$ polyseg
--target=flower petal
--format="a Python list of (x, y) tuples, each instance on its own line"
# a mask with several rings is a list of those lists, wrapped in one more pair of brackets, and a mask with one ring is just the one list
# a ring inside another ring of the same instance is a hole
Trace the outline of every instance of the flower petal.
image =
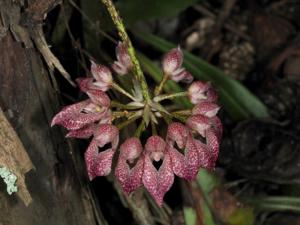
[(95, 62), (91, 60), (91, 72), (96, 81), (100, 82), (107, 86), (109, 86), (112, 82), (113, 80), (111, 72), (109, 68), (105, 66), (100, 64), (96, 64)]
[(180, 71), (179, 69), (179, 73), (174, 73), (171, 75), (171, 79), (176, 82), (179, 82), (180, 81), (184, 83), (191, 83), (193, 80), (194, 79), (192, 75), (187, 71), (183, 68)]
[(218, 138), (216, 133), (214, 129), (211, 128), (206, 131), (206, 138), (207, 146), (209, 147), (210, 153), (214, 162), (217, 160), (219, 152), (219, 147), (220, 143), (219, 142), (219, 138)]
[(184, 177), (185, 175), (185, 159), (184, 155), (179, 152), (173, 147), (170, 145), (168, 145), (167, 150), (168, 154), (169, 153), (171, 160), (173, 172), (178, 176), (180, 177)]
[(134, 137), (127, 139), (120, 147), (120, 155), (127, 160), (133, 160), (137, 158), (138, 158), (141, 153), (143, 149), (142, 145), (139, 139), (135, 137)]
[(122, 187), (125, 193), (128, 194), (135, 190), (142, 185), (143, 166), (144, 162), (143, 157), (139, 158), (135, 166), (131, 169), (130, 168), (126, 161), (126, 159), (121, 156), (120, 155), (117, 165), (115, 169), (115, 175), (117, 179)]
[(188, 139), (185, 151), (186, 163), (185, 173), (184, 178), (188, 180), (194, 180), (196, 177), (200, 167), (199, 154), (199, 142), (198, 144), (194, 138), (190, 135)]
[(93, 123), (90, 124), (80, 129), (76, 130), (71, 130), (71, 131), (67, 133), (66, 137), (71, 138), (83, 138), (83, 139), (91, 137), (94, 133), (97, 127), (97, 125)]
[(218, 98), (217, 92), (215, 90), (212, 86), (210, 82), (209, 82), (196, 81), (192, 83), (188, 89), (188, 96), (190, 100), (193, 104), (197, 104), (203, 101), (207, 101), (216, 102)]
[(120, 75), (124, 75), (128, 73), (128, 69), (121, 64), (120, 62), (116, 61), (112, 64), (112, 67), (115, 72)]
[(212, 126), (214, 129), (219, 140), (220, 141), (222, 137), (223, 131), (223, 126), (221, 120), (216, 116), (211, 118), (210, 119)]
[(144, 173), (143, 176), (142, 180), (145, 187), (153, 197), (159, 206), (162, 206), (163, 200), (163, 198), (165, 194), (171, 187), (174, 181), (174, 174), (172, 170), (172, 166), (169, 154), (165, 154), (162, 165), (160, 167), (158, 172), (155, 167), (154, 167), (150, 158), (148, 155), (145, 155)]
[(166, 153), (162, 164), (158, 172), (158, 191), (156, 199), (156, 201), (160, 207), (162, 205), (164, 196), (167, 191), (171, 188), (174, 182), (174, 174), (172, 169), (172, 165), (170, 157), (168, 153)]
[(69, 130), (77, 130), (91, 123), (93, 123), (101, 119), (102, 115), (103, 114), (97, 113), (80, 113), (76, 115), (74, 115), (70, 118), (60, 122), (59, 124)]
[(82, 92), (85, 92), (89, 90), (94, 88), (93, 85), (93, 78), (77, 78), (76, 81), (79, 87)]
[(85, 153), (85, 159), (88, 175), (90, 180), (92, 180), (97, 176), (104, 176), (108, 175), (111, 171), (112, 159), (115, 152), (115, 150), (113, 149), (109, 149), (105, 151), (98, 153), (98, 149), (97, 142), (93, 139)]
[(168, 126), (167, 137), (167, 141), (176, 142), (179, 148), (184, 148), (185, 145), (187, 140), (188, 134), (189, 133), (187, 127), (184, 125), (178, 122), (173, 122)]
[(113, 150), (114, 149), (116, 149), (118, 145), (119, 139), (119, 133), (118, 129), (114, 125), (108, 124), (101, 124), (94, 134), (94, 138), (97, 143), (98, 147), (102, 147), (106, 144), (111, 142)]
[(157, 135), (155, 135), (148, 138), (146, 143), (145, 145), (145, 149), (147, 153), (148, 155), (149, 153), (150, 158), (156, 160), (154, 161), (158, 161), (163, 158), (165, 150), (166, 144), (164, 140), (159, 136)]
[(208, 101), (204, 101), (202, 102), (201, 102), (194, 107), (192, 111), (192, 115), (196, 115), (200, 114), (211, 118), (212, 117), (216, 116), (220, 108), (217, 104)]
[(165, 54), (162, 60), (162, 65), (164, 73), (165, 74), (171, 75), (172, 74), (182, 66), (183, 59), (183, 55), (181, 50), (179, 46), (176, 48), (171, 49), (168, 53)]
[(81, 101), (81, 102), (70, 105), (63, 108), (60, 112), (56, 114), (52, 120), (51, 125), (52, 126), (56, 125), (60, 125), (71, 118), (75, 116), (77, 116), (78, 112), (79, 114), (81, 110), (90, 103), (90, 100), (84, 100), (86, 101)]
[(100, 90), (88, 90), (87, 93), (88, 97), (89, 96), (93, 103), (94, 103), (100, 106), (105, 107), (109, 107), (110, 105), (110, 100), (107, 94), (104, 92)]
[(211, 125), (209, 118), (205, 116), (199, 114), (199, 115), (190, 116), (187, 120), (186, 122), (187, 126), (193, 130), (197, 131), (201, 136), (205, 137), (205, 130), (208, 129)]
[(128, 53), (127, 47), (124, 43), (120, 42), (119, 42), (116, 48), (116, 55), (117, 59), (125, 68), (129, 69), (133, 66), (132, 65), (131, 59)]

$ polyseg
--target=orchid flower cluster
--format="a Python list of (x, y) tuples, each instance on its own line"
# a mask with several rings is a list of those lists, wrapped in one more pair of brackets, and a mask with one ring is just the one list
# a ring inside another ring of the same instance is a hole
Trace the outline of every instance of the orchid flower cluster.
[[(154, 89), (151, 100), (144, 99), (138, 82), (134, 80), (134, 88), (131, 94), (114, 81), (112, 73), (122, 76), (128, 75), (132, 71), (133, 65), (125, 44), (119, 42), (116, 51), (117, 60), (111, 65), (112, 69), (91, 61), (91, 78), (80, 78), (76, 80), (81, 91), (87, 94), (88, 99), (65, 107), (53, 118), (51, 125), (61, 125), (68, 130), (66, 137), (81, 138), (92, 138), (90, 143), (85, 153), (85, 160), (88, 174), (90, 181), (99, 176), (105, 176), (111, 173), (113, 165), (117, 164), (114, 169), (115, 176), (125, 193), (129, 194), (143, 185), (154, 198), (158, 205), (162, 206), (164, 194), (171, 188), (174, 181), (174, 175), (188, 180), (194, 180), (200, 168), (213, 169), (218, 156), (219, 145), (222, 134), (222, 125), (217, 115), (220, 108), (217, 103), (218, 98), (215, 90), (209, 82), (197, 81), (193, 82), (193, 76), (182, 66), (183, 60), (183, 54), (179, 47), (171, 50), (164, 56), (162, 62), (163, 78), (159, 85)], [(161, 94), (165, 85), (168, 80), (179, 82), (191, 83), (187, 91), (183, 92), (167, 94)], [(130, 138), (126, 139), (119, 147), (119, 133), (131, 123), (140, 120), (140, 124)], [(194, 106), (192, 110), (178, 109), (178, 105), (170, 105), (170, 101), (164, 100), (187, 96)], [(111, 101), (107, 93), (111, 89), (119, 92), (129, 98), (126, 103)], [(149, 126), (153, 136), (148, 137), (144, 145), (141, 143), (140, 136)], [(166, 134), (159, 133), (156, 127), (162, 120), (168, 125)], [(113, 160), (118, 157), (116, 164)]]

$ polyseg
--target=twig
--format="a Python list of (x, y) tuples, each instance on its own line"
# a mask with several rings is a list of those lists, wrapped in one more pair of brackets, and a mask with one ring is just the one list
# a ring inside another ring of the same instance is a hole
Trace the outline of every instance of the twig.
[(41, 25), (37, 25), (35, 29), (32, 30), (32, 37), (38, 49), (43, 56), (50, 70), (52, 71), (56, 68), (62, 75), (71, 85), (75, 87), (76, 86), (74, 82), (72, 80), (69, 74), (64, 68), (56, 57), (51, 51), (45, 39)]

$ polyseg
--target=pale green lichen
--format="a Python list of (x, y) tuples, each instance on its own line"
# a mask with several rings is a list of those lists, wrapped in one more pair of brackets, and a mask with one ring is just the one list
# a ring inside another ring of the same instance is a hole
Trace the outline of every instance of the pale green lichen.
[(15, 183), (17, 179), (16, 175), (11, 172), (7, 167), (0, 167), (0, 176), (4, 181), (6, 184), (7, 188), (7, 192), (10, 196), (13, 193), (18, 191), (18, 189)]

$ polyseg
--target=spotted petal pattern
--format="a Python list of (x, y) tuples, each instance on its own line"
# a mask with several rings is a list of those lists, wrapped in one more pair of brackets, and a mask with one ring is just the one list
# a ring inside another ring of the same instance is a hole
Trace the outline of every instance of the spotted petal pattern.
[[(117, 165), (115, 171), (115, 175), (117, 179), (123, 188), (124, 192), (128, 194), (136, 189), (142, 185), (142, 178), (144, 165), (144, 161), (143, 154), (141, 157), (142, 147), (139, 139), (135, 138), (130, 138), (123, 143), (120, 148), (120, 153)], [(137, 160), (136, 164), (131, 167), (130, 168), (130, 164), (133, 164), (135, 160)]]
[[(163, 202), (163, 198), (165, 194), (171, 187), (174, 181), (174, 173), (173, 173), (171, 160), (169, 154), (166, 150), (166, 145), (164, 141), (161, 137), (157, 136), (151, 136), (147, 141), (145, 146), (144, 159), (144, 171), (142, 180), (145, 187), (153, 197), (157, 203), (157, 204), (161, 206)], [(162, 160), (162, 164), (160, 166), (157, 170), (153, 164), (153, 161), (159, 162), (158, 161)]]
[[(119, 138), (119, 134), (118, 130), (115, 126), (108, 124), (101, 124), (97, 129), (94, 135), (94, 137), (85, 153), (85, 160), (88, 173), (90, 180), (94, 179), (97, 176), (106, 176), (111, 172), (112, 160), (118, 144)], [(107, 144), (111, 143), (111, 148), (104, 149), (104, 151), (99, 152), (99, 148), (103, 148)]]

